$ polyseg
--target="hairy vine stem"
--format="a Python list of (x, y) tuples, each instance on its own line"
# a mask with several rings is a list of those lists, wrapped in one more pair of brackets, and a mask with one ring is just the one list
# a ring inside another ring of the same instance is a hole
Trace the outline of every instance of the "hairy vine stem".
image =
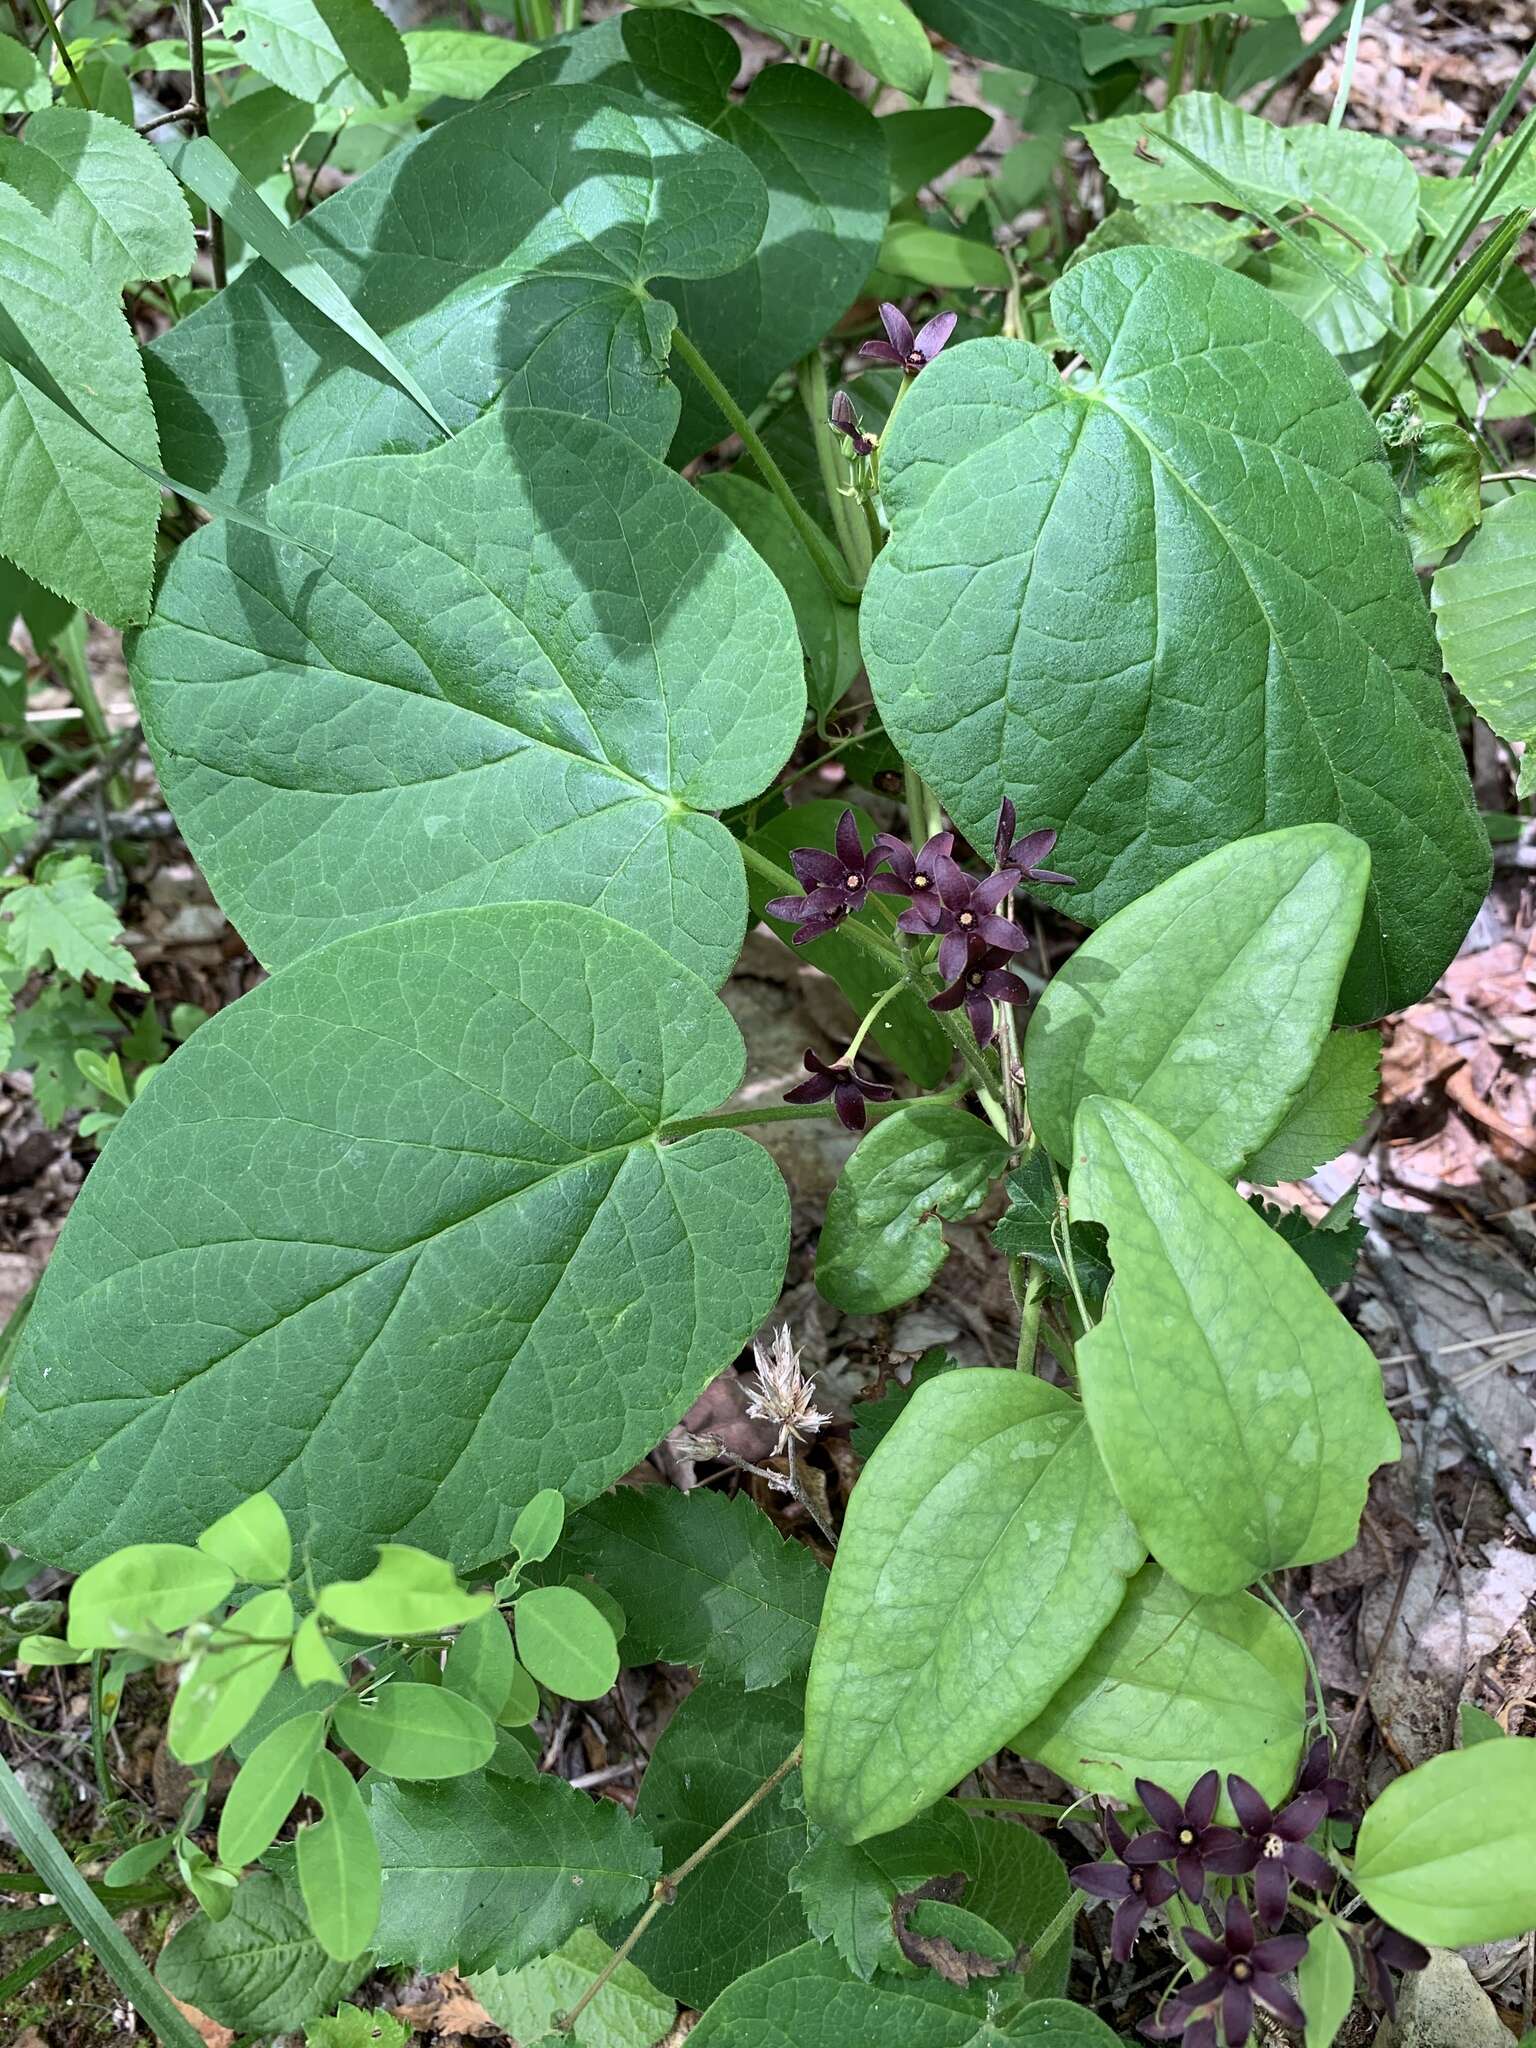
[(622, 1943), (568, 2013), (554, 2016), (553, 2031), (570, 2035), (578, 2018), (627, 1958), (658, 1914), (675, 1900), (678, 1886), (753, 1812), (802, 1761), (803, 1742), (798, 1744), (768, 1778), (682, 1863), (656, 1881), (650, 1902)]

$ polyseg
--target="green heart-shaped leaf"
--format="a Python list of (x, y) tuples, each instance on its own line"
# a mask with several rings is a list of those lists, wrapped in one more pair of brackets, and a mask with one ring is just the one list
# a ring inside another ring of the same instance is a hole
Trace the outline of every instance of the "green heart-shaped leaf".
[(1080, 879), (1069, 909), (1095, 925), (1203, 853), (1256, 830), (1310, 822), (1339, 823), (1369, 845), (1373, 879), (1341, 1006), (1354, 1022), (1419, 997), (1454, 953), (1482, 899), (1490, 858), (1445, 704), (1436, 649), (1373, 424), (1336, 363), (1276, 299), (1251, 281), (1167, 248), (1109, 250), (1075, 265), (1051, 293), (1062, 344), (1081, 350), (1096, 373), (1063, 380), (1050, 356), (1028, 344), (988, 339), (950, 349), (917, 379), (882, 452), (882, 484), (893, 533), (870, 578), (860, 620), (869, 677), (888, 731), (974, 844), (989, 844), (1002, 797), (1016, 801), (1021, 825), (1062, 828), (1052, 862)]
[[(656, 1442), (760, 1325), (777, 1298), (788, 1245), (786, 1193), (768, 1154), (739, 1132), (717, 1129), (666, 1142), (663, 1125), (712, 1107), (740, 1081), (744, 1052), (735, 1024), (706, 986), (648, 940), (591, 911), (549, 904), (432, 914), (339, 942), (276, 976), (196, 1032), (128, 1112), (75, 1208), (35, 1304), (0, 1433), (0, 1493), (7, 1527), (32, 1554), (86, 1562), (131, 1534), (194, 1533), (250, 1491), (269, 1489), (331, 1570), (367, 1569), (375, 1540), (398, 1537), (466, 1565), (505, 1553), (519, 1508), (545, 1485), (590, 1500)], [(221, 1596), (218, 1579), (195, 1599), (178, 1623)]]
[(1506, 1737), (1435, 1757), (1389, 1785), (1366, 1813), (1357, 1840), (1354, 1881), (1369, 1905), (1390, 1925), (1417, 1940), (1445, 1948), (1522, 1936), (1536, 1926), (1536, 1860), (1530, 1852), (1536, 1837), (1536, 1745), (1526, 1739)]
[(219, 521), (180, 548), (149, 626), (132, 644), (132, 669), (163, 784), (195, 854), (232, 919), (264, 960), (279, 965), (344, 932), (434, 907), (546, 897), (590, 903), (650, 934), (709, 980), (722, 980), (739, 949), (747, 899), (740, 857), (732, 837), (706, 812), (756, 796), (790, 753), (804, 716), (803, 668), (791, 608), (770, 569), (718, 511), (615, 429), (564, 414), (506, 408), (429, 454), (340, 463), (274, 491), (268, 511), (307, 547), (279, 551), (250, 530)]

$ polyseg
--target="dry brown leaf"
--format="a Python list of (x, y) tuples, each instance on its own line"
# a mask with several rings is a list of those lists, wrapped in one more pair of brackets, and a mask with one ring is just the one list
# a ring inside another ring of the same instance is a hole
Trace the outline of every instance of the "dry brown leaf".
[(236, 2037), (235, 2031), (214, 2021), (194, 2007), (172, 1996), (171, 2001), (197, 2032), (208, 2048), (230, 2048)]

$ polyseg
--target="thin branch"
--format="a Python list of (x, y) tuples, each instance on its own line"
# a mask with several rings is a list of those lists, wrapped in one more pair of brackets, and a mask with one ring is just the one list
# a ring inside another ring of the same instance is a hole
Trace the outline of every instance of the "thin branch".
[(8, 864), (3, 872), (6, 877), (27, 871), (60, 833), (71, 807), (109, 780), (142, 744), (143, 737), (140, 725), (136, 720), (98, 760), (67, 783), (40, 811), (37, 828), (31, 840)]

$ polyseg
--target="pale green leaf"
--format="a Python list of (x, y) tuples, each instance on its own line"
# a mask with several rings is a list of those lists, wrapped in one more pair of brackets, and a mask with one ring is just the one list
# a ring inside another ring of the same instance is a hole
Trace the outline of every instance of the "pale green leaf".
[(948, 1254), (939, 1218), (955, 1223), (977, 1211), (1008, 1164), (1009, 1147), (987, 1123), (954, 1106), (920, 1103), (880, 1122), (862, 1138), (831, 1194), (817, 1251), (816, 1286), (825, 1298), (849, 1313), (867, 1315), (890, 1309), (921, 1294), (940, 1270)]
[[(753, 833), (748, 844), (787, 876), (785, 892), (752, 867), (747, 877), (752, 909), (775, 934), (788, 940), (791, 926), (765, 916), (763, 906), (779, 894), (796, 889), (790, 865), (791, 851), (804, 847), (831, 850), (837, 823), (847, 805), (824, 799), (815, 799), (786, 810)], [(917, 994), (904, 991), (883, 1009), (871, 1032), (871, 1047), (878, 1046), (882, 1059), (906, 1072), (920, 1087), (931, 1088), (944, 1078), (952, 1062), (952, 1047), (939, 1022)], [(795, 953), (835, 981), (859, 1014), (865, 1014), (892, 978), (878, 959), (836, 929)], [(854, 809), (862, 841), (867, 849), (877, 829), (866, 812)]]
[(363, 1954), (372, 1944), (379, 1918), (381, 1879), (378, 1851), (362, 1794), (340, 1758), (322, 1748), (313, 1759), (305, 1790), (323, 1808), (323, 1818), (300, 1828), (296, 1841), (297, 1876), (310, 1926), (323, 1951), (336, 1962), (344, 1962)]
[(1214, 93), (1180, 93), (1169, 112), (1128, 115), (1086, 126), (1082, 131), (1115, 189), (1133, 203), (1206, 202), (1229, 204), (1230, 194), (1184, 157), (1159, 144), (1168, 133), (1205, 166), (1273, 210), (1292, 204), (1315, 212), (1380, 253), (1398, 254), (1408, 246), (1417, 226), (1418, 180), (1408, 157), (1385, 137), (1307, 123), (1285, 129), (1248, 113)]
[(985, 1984), (964, 1991), (928, 1973), (897, 1980), (883, 1974), (867, 1984), (852, 1976), (831, 1948), (808, 1943), (760, 1967), (730, 1986), (708, 2011), (689, 2038), (693, 2048), (833, 2048), (872, 2048), (873, 2043), (902, 2048), (1115, 2048), (1116, 2035), (1083, 2007), (1055, 1999), (1033, 2001), (1009, 2021), (995, 2023), (985, 2017)]
[(811, 1817), (845, 1840), (858, 1841), (900, 1825), (953, 1785), (1048, 1703), (1112, 1618), (1145, 1552), (1112, 1495), (1078, 1403), (1056, 1389), (1016, 1371), (974, 1369), (943, 1374), (916, 1391), (864, 1470), (851, 1499), (829, 1588), (807, 1693), (805, 1785)]
[(1474, 439), (1457, 424), (1414, 419), (1410, 431), (1390, 440), (1384, 432), (1389, 461), (1400, 495), (1404, 523), (1418, 563), (1435, 560), (1474, 529), (1482, 519), (1482, 455)]
[[(353, 937), (290, 967), (199, 1029), (131, 1107), (77, 1202), (28, 1320), (0, 1433), (0, 1492), (8, 1535), (39, 1553), (81, 1563), (129, 1532), (191, 1534), (254, 1489), (305, 1515), (314, 1558), (333, 1570), (360, 1569), (385, 1535), (435, 1550), (464, 1566), (504, 1554), (519, 1509), (555, 1482), (575, 1503), (594, 1497), (645, 1454), (759, 1328), (777, 1299), (787, 1251), (787, 1198), (772, 1160), (742, 1132), (715, 1130), (664, 1143), (662, 1125), (713, 1107), (739, 1083), (744, 1052), (736, 1026), (708, 988), (649, 941), (590, 910), (534, 905), (433, 914)], [(346, 1627), (451, 1626), (440, 1607), (357, 1606), (329, 1585), (324, 1609)]]
[(276, 1589), (259, 1593), (219, 1624), (183, 1667), (168, 1721), (167, 1740), (173, 1754), (184, 1764), (199, 1764), (216, 1757), (251, 1720), (286, 1663), (294, 1625), (293, 1605), (286, 1590)]
[(808, 691), (813, 711), (825, 719), (846, 692), (863, 665), (858, 643), (856, 608), (838, 603), (831, 595), (819, 569), (780, 501), (770, 491), (738, 472), (712, 474), (699, 480), (701, 493), (724, 512), (774, 572), (791, 602), (806, 662)]
[[(652, 279), (712, 276), (740, 267), (758, 245), (767, 205), (762, 179), (738, 151), (678, 116), (581, 86), (518, 94), (515, 113), (498, 97), (440, 124), (313, 210), (293, 235), (369, 320), (456, 430), (500, 399), (611, 418), (657, 455), (664, 453), (678, 420), (678, 395), (664, 375), (674, 314), (643, 289)], [(155, 343), (145, 357), (171, 472), (191, 485), (249, 500), (296, 471), (355, 454), (425, 448), (437, 434), (414, 400), (381, 380), (369, 358), (261, 263)], [(432, 262), (398, 261), (397, 249), (418, 247), (430, 235)]]
[(933, 52), (921, 25), (903, 0), (750, 0), (744, 11), (762, 26), (788, 36), (825, 39), (880, 80), (916, 99), (922, 98), (932, 71)]
[[(511, 1685), (497, 1717), (499, 1726), (505, 1729), (527, 1728), (540, 1712), (541, 1700), (537, 1685), (519, 1663), (515, 1668)], [(498, 1753), (502, 1747), (498, 1741)]]
[(1131, 1798), (1136, 1778), (1145, 1777), (1182, 1799), (1208, 1768), (1244, 1777), (1275, 1805), (1282, 1804), (1294, 1781), (1307, 1725), (1305, 1663), (1297, 1636), (1270, 1606), (1246, 1593), (1204, 1598), (1187, 1592), (1156, 1565), (1148, 1564), (1130, 1584), (1120, 1610), (1078, 1669), (1040, 1714), (1008, 1746), (1084, 1789), (1118, 1800)]
[(1436, 652), (1374, 426), (1339, 368), (1276, 298), (1251, 281), (1169, 249), (1133, 247), (1080, 262), (1052, 290), (1052, 312), (1064, 346), (1081, 350), (1095, 374), (1064, 382), (1050, 356), (1028, 344), (992, 338), (951, 348), (916, 381), (882, 452), (882, 486), (893, 537), (876, 561), (860, 616), (866, 664), (886, 729), (974, 844), (990, 844), (1002, 796), (1015, 800), (1021, 824), (1062, 828), (1053, 859), (1081, 883), (1064, 901), (1071, 914), (1095, 925), (1201, 855), (1254, 832), (1313, 822), (1338, 823), (1370, 846), (1374, 879), (1342, 1002), (1347, 1022), (1417, 999), (1453, 955), (1484, 894), (1489, 857), (1446, 708)]
[(366, 1638), (435, 1633), (470, 1622), (491, 1609), (490, 1594), (465, 1590), (449, 1563), (414, 1546), (386, 1543), (378, 1545), (377, 1563), (364, 1579), (334, 1582), (322, 1588), (317, 1604), (319, 1613), (349, 1633)]
[(1192, 1593), (1235, 1593), (1274, 1569), (1328, 1559), (1354, 1544), (1371, 1472), (1400, 1455), (1398, 1434), (1384, 1403), (1378, 1361), (1292, 1252), (1215, 1172), (1137, 1107), (1094, 1096), (1078, 1112), (1070, 1193), (1073, 1218), (1091, 1217), (1107, 1227), (1115, 1276), (1102, 1320), (1077, 1347), (1082, 1391), (1095, 1442), (1121, 1501), (1157, 1561)]
[(315, 1757), (324, 1741), (326, 1722), (321, 1713), (301, 1713), (273, 1728), (249, 1753), (229, 1789), (219, 1818), (218, 1851), (221, 1863), (237, 1871), (261, 1856), (276, 1838), (303, 1791)]
[(131, 955), (119, 942), (123, 929), (114, 908), (96, 891), (104, 875), (98, 863), (84, 855), (54, 855), (39, 863), (34, 879), (0, 894), (0, 957), (22, 969), (53, 966), (78, 979), (90, 974), (111, 983), (142, 990), (146, 988)]
[(60, 1667), (74, 1665), (89, 1660), (90, 1651), (77, 1649), (64, 1640), (46, 1635), (31, 1634), (22, 1637), (15, 1646), (14, 1654), (17, 1662), (23, 1666)]
[[(469, 1988), (496, 2024), (518, 2040), (536, 2044), (551, 2032), (556, 2015), (571, 2011), (611, 1959), (613, 1950), (592, 1928), (580, 1928), (550, 1955), (512, 1972), (487, 1971), (471, 1975)], [(623, 1962), (581, 2013), (568, 2037), (579, 2048), (653, 2048), (670, 2031), (676, 2010), (675, 2001), (659, 1993), (634, 1963)]]
[(1006, 289), (1012, 280), (1006, 259), (992, 244), (910, 220), (892, 221), (880, 246), (878, 269), (935, 289)]
[(1243, 1167), (1243, 1177), (1259, 1186), (1272, 1186), (1282, 1181), (1304, 1179), (1354, 1144), (1366, 1126), (1378, 1084), (1381, 1048), (1378, 1032), (1333, 1032), (1323, 1040), (1313, 1069), (1291, 1102), (1281, 1122)]
[(356, 100), (377, 103), (402, 97), (410, 87), (410, 65), (399, 31), (374, 0), (267, 0), (239, 0), (225, 9), (223, 23), (227, 34), (235, 40), (239, 56), (272, 83), (300, 100), (314, 102), (349, 88)]
[(517, 1687), (518, 1666), (508, 1625), (503, 1615), (493, 1608), (464, 1626), (449, 1651), (443, 1667), (442, 1686), (479, 1706), (494, 1721), (499, 1719)]
[(0, 34), (0, 114), (29, 113), (48, 108), (52, 100), (52, 86), (48, 73), (31, 49), (10, 35)]
[(24, 194), (98, 277), (117, 288), (137, 280), (183, 275), (191, 269), (195, 251), (191, 220), (177, 183), (152, 145), (121, 123), (96, 112), (59, 105), (37, 113), (27, 123), (24, 141), (8, 137), (0, 147), (0, 179)]
[(1160, 246), (1180, 250), (1223, 265), (1238, 264), (1248, 255), (1256, 224), (1246, 217), (1229, 219), (1202, 211), (1198, 206), (1173, 204), (1135, 206), (1124, 202), (1092, 230), (1070, 256), (1067, 268), (1101, 251), (1138, 245)]
[(1442, 1947), (1461, 1947), (1521, 1936), (1536, 1926), (1536, 1860), (1530, 1851), (1536, 1838), (1536, 1741), (1509, 1737), (1434, 1757), (1389, 1785), (1369, 1808), (1358, 1832), (1353, 1877), (1357, 1888), (1380, 1918), (1412, 1939)]
[(1373, 346), (1391, 328), (1393, 317), (1393, 280), (1383, 261), (1361, 246), (1328, 229), (1309, 224), (1250, 261), (1246, 272), (1275, 294), (1315, 334), (1323, 346), (1336, 356), (1354, 356)]
[(582, 1593), (564, 1585), (535, 1588), (519, 1597), (514, 1614), (518, 1658), (534, 1679), (561, 1697), (577, 1700), (598, 1699), (614, 1685), (619, 1666), (617, 1647), (608, 1621)]
[(803, 1672), (809, 1663), (827, 1575), (808, 1549), (783, 1537), (745, 1493), (728, 1497), (705, 1487), (683, 1494), (666, 1487), (623, 1488), (592, 1503), (571, 1523), (560, 1560), (590, 1574), (617, 1597), (627, 1616), (623, 1648), (631, 1665), (660, 1660), (694, 1666), (710, 1678), (736, 1679), (751, 1693)]
[(1306, 1953), (1297, 1970), (1297, 1995), (1306, 2017), (1305, 2048), (1331, 2048), (1355, 1998), (1355, 1967), (1351, 1947), (1331, 1921), (1316, 1923), (1309, 1933)]
[(1480, 1742), (1502, 1739), (1506, 1731), (1493, 1716), (1469, 1701), (1462, 1701), (1458, 1708), (1458, 1721), (1462, 1748), (1469, 1748)]
[(156, 1838), (140, 1842), (113, 1859), (103, 1874), (103, 1881), (109, 1888), (119, 1888), (136, 1884), (161, 1865), (176, 1845), (174, 1835), (164, 1835)]
[(367, 1958), (341, 1963), (330, 1960), (312, 1933), (297, 1893), (275, 1875), (260, 1871), (238, 1885), (229, 1914), (218, 1923), (198, 1916), (177, 1931), (158, 1960), (157, 1975), (168, 1991), (217, 2022), (243, 2032), (265, 2035), (287, 2032), (334, 2005), (366, 1974)]
[(445, 1686), (392, 1680), (372, 1694), (339, 1700), (332, 1716), (336, 1738), (372, 1768), (396, 1779), (435, 1780), (457, 1777), (480, 1769), (493, 1755), (496, 1739), (492, 1717), (483, 1707)]
[[(788, 1877), (807, 1847), (804, 1815), (781, 1788), (760, 1803), (713, 1852), (698, 1879), (679, 1886), (677, 1899), (638, 1942), (633, 1958), (657, 1986), (689, 2005), (702, 2008), (739, 1976), (804, 1940), (806, 1920)], [(660, 1845), (663, 1867), (672, 1870), (707, 1840), (783, 1762), (801, 1738), (802, 1718), (797, 1688), (744, 1695), (733, 1687), (704, 1683), (688, 1696), (671, 1719), (646, 1771), (636, 1812)]]
[(565, 1501), (558, 1489), (548, 1488), (535, 1495), (520, 1513), (512, 1529), (510, 1547), (524, 1563), (538, 1563), (548, 1558), (558, 1542), (565, 1522)]
[(659, 1852), (645, 1829), (611, 1801), (597, 1801), (548, 1776), (517, 1779), (480, 1774), (429, 1787), (382, 1782), (373, 1786), (371, 1813), (384, 1871), (383, 1911), (376, 1947), (381, 1961), (407, 1963), (422, 1969), (515, 1969), (559, 1946), (583, 1922), (613, 1923), (643, 1902), (661, 1868)]
[(342, 1668), (326, 1642), (318, 1614), (309, 1614), (300, 1625), (296, 1633), (292, 1653), (294, 1674), (300, 1685), (306, 1687), (317, 1684), (340, 1684), (343, 1679)]
[(256, 1493), (210, 1525), (197, 1538), (197, 1548), (228, 1566), (238, 1579), (258, 1584), (286, 1580), (292, 1566), (293, 1550), (291, 1534), (281, 1509), (268, 1493)]
[[(431, 454), (336, 464), (274, 492), (268, 510), (321, 553), (276, 554), (262, 537), (220, 521), (178, 549), (150, 626), (133, 640), (130, 658), (161, 780), (199, 861), (232, 918), (263, 959), (278, 965), (344, 932), (433, 907), (546, 897), (587, 902), (651, 934), (707, 979), (722, 980), (739, 948), (746, 892), (735, 845), (709, 812), (759, 793), (793, 747), (805, 710), (801, 659), (790, 605), (764, 561), (699, 494), (614, 429), (561, 414), (519, 409), (495, 414)], [(295, 719), (314, 743), (294, 748)]]
[(79, 1648), (117, 1648), (126, 1636), (153, 1631), (172, 1632), (205, 1615), (227, 1598), (235, 1582), (228, 1567), (192, 1548), (174, 1543), (145, 1543), (118, 1549), (80, 1574), (70, 1592), (68, 1639)]
[(1481, 526), (1455, 561), (1441, 568), (1434, 577), (1433, 604), (1446, 668), (1474, 709), (1500, 737), (1527, 748), (1521, 775), (1522, 790), (1532, 785), (1536, 747), (1536, 493), (1522, 490), (1487, 509)]
[(1088, 1096), (1103, 1094), (1134, 1103), (1229, 1178), (1274, 1130), (1311, 1075), (1331, 1024), (1369, 885), (1370, 861), (1363, 843), (1335, 827), (1312, 824), (1238, 841), (1190, 864), (1111, 918), (1076, 951), (1048, 985), (1030, 1020), (1024, 1052), (1032, 1125), (1058, 1159), (1070, 1159), (1075, 1112)]
[(411, 2030), (390, 2012), (381, 2008), (366, 2011), (349, 2004), (342, 2004), (334, 2016), (310, 2020), (305, 2027), (306, 2048), (405, 2048)]

